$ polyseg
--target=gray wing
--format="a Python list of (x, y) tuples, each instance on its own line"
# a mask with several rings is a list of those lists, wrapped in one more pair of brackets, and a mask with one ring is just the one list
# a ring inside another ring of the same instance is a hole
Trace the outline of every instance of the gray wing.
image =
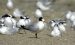
[(33, 24), (29, 25), (28, 27), (26, 27), (29, 31), (33, 32), (37, 32), (39, 30), (37, 26), (35, 25), (37, 24)]

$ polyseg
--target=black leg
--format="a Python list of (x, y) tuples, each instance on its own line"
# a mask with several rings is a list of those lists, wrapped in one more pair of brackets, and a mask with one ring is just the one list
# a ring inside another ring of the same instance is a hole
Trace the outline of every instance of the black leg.
[(37, 37), (37, 33), (35, 33), (36, 38), (35, 36), (36, 39)]

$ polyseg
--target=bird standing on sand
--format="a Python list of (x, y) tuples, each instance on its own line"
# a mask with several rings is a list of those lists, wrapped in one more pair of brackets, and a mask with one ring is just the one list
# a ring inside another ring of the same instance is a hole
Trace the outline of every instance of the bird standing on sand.
[(45, 21), (44, 23), (45, 20), (41, 17), (40, 17), (38, 22), (34, 23), (30, 25), (25, 28), (26, 29), (34, 33), (35, 33), (36, 39), (37, 37), (37, 33), (38, 33), (43, 30), (45, 26)]

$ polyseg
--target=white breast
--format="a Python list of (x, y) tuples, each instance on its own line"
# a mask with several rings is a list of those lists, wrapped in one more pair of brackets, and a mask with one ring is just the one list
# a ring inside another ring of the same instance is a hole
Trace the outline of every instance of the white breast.
[(55, 37), (59, 37), (61, 33), (60, 32), (58, 28), (59, 27), (54, 27), (52, 32), (51, 33), (52, 36)]
[(53, 26), (57, 23), (52, 22), (54, 23), (51, 23), (51, 27), (55, 27)]
[(12, 27), (13, 24), (12, 23), (11, 17), (6, 17), (4, 21), (4, 24), (9, 27)]
[(60, 31), (65, 32), (66, 30), (64, 25), (60, 24), (59, 27)]
[(7, 34), (8, 35), (13, 34), (19, 31), (17, 30), (20, 28), (11, 28), (4, 26), (0, 28), (0, 33), (3, 34)]
[(32, 23), (30, 19), (26, 19), (25, 22), (25, 26), (30, 25)]
[(3, 27), (1, 28), (0, 29), (0, 33), (5, 34), (5, 32), (9, 29), (7, 27)]
[(45, 25), (44, 22), (41, 21), (36, 24), (36, 25), (40, 30), (44, 28)]

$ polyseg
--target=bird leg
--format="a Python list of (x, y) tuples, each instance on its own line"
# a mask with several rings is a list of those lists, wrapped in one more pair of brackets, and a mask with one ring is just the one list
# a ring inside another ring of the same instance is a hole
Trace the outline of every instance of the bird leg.
[(37, 33), (35, 33), (36, 38), (35, 36), (36, 39), (37, 37)]

